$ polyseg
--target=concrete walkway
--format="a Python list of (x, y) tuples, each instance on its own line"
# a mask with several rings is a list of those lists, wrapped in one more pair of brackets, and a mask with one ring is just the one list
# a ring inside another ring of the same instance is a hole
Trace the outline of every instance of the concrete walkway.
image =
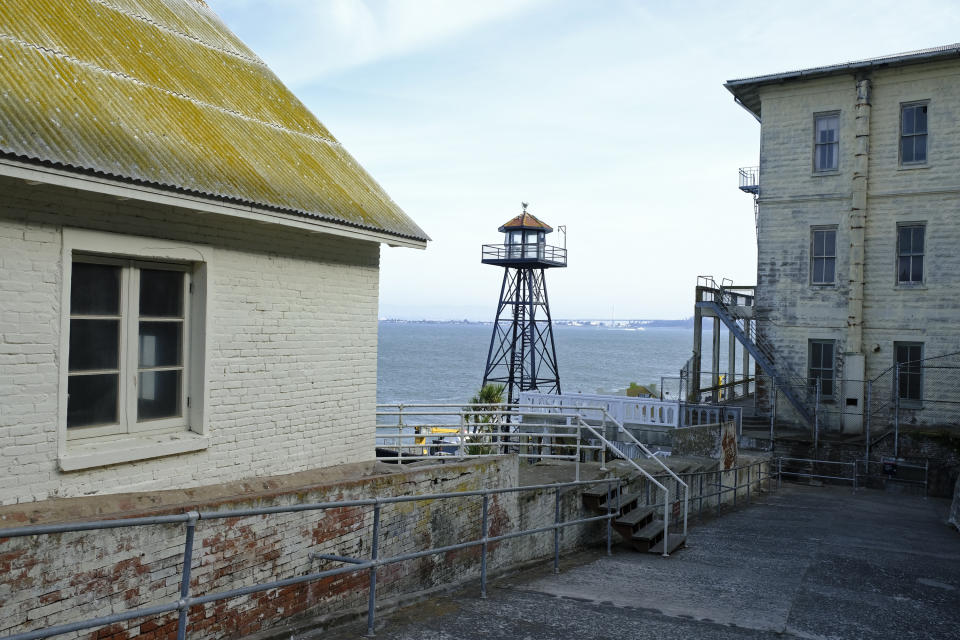
[[(546, 562), (543, 568), (492, 582), (487, 600), (479, 599), (477, 586), (378, 617), (376, 637), (383, 640), (464, 639), (555, 639), (661, 638), (668, 639), (784, 638), (960, 638), (960, 535), (945, 524), (948, 501), (829, 487), (816, 488), (785, 485), (780, 492), (762, 497), (750, 506), (691, 529), (689, 546), (668, 559), (617, 549), (611, 558), (593, 553), (562, 559), (561, 575), (552, 575)], [(325, 638), (356, 638), (366, 630), (364, 622), (321, 634)]]

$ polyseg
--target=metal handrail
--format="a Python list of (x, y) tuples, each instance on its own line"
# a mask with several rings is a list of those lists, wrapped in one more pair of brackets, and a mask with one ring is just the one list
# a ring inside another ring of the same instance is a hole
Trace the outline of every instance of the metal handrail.
[[(368, 635), (373, 635), (376, 598), (376, 572), (378, 567), (471, 547), (481, 546), (481, 597), (485, 597), (487, 577), (486, 564), (488, 543), (550, 531), (554, 531), (554, 570), (559, 572), (559, 533), (562, 528), (606, 519), (607, 553), (611, 554), (612, 536), (612, 520), (620, 515), (612, 509), (611, 486), (615, 484), (619, 496), (622, 479), (616, 477), (595, 480), (407, 496), (401, 496), (220, 511), (192, 511), (182, 514), (123, 519), (40, 525), (0, 529), (0, 538), (8, 538), (150, 525), (183, 523), (187, 525), (181, 571), (181, 590), (179, 599), (173, 602), (26, 632), (3, 636), (1, 640), (35, 640), (135, 619), (179, 611), (177, 640), (185, 640), (188, 622), (187, 613), (190, 607), (340, 575), (366, 570), (370, 572), (368, 604)], [(200, 520), (215, 520), (262, 515), (342, 508), (371, 505), (374, 510), (371, 559), (364, 559), (328, 554), (311, 554), (311, 559), (347, 562), (349, 566), (197, 596), (190, 596), (190, 576), (195, 525)], [(481, 536), (475, 540), (384, 558), (377, 557), (382, 505), (409, 502), (462, 498), (471, 496), (483, 497)], [(490, 495), (535, 491), (554, 490), (556, 503), (554, 524), (492, 536), (488, 532), (488, 508)], [(608, 486), (607, 514), (572, 520), (560, 520), (560, 489), (604, 483)]]
[(684, 487), (684, 513), (683, 534), (687, 535), (688, 493), (689, 489), (688, 485), (657, 456), (655, 455), (628, 430), (614, 418), (608, 415), (604, 409), (605, 419), (610, 419), (618, 429), (618, 433), (626, 434), (628, 438), (646, 454), (648, 458), (652, 459), (679, 483)]

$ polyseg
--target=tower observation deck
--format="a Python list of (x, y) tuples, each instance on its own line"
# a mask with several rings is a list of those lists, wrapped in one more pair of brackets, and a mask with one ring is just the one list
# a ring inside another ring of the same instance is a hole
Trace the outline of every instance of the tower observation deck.
[(503, 281), (482, 384), (500, 383), (505, 386), (509, 403), (516, 402), (521, 391), (538, 390), (545, 393), (561, 393), (560, 384), (544, 270), (553, 267), (565, 267), (567, 263), (567, 249), (546, 244), (545, 237), (554, 229), (529, 213), (525, 202), (522, 213), (498, 228), (504, 235), (504, 244), (487, 244), (482, 247), (481, 263), (504, 267)]

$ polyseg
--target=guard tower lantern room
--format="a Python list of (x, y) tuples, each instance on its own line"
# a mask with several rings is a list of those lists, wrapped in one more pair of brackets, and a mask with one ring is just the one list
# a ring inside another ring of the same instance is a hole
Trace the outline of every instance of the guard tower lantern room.
[(504, 273), (499, 301), (482, 384), (497, 383), (505, 385), (508, 403), (516, 402), (521, 391), (539, 390), (544, 393), (561, 393), (560, 382), (544, 273), (545, 268), (566, 267), (565, 227), (559, 227), (564, 239), (564, 247), (546, 245), (546, 236), (554, 229), (527, 211), (527, 203), (523, 203), (523, 212), (498, 228), (504, 235), (504, 244), (490, 244), (482, 246), (482, 263), (504, 267)]

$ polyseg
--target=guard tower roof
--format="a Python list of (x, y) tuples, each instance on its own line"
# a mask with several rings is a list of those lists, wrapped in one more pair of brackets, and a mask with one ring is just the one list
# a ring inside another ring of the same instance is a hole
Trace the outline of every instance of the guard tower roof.
[(548, 233), (553, 231), (553, 228), (526, 211), (500, 226), (498, 231), (503, 232), (520, 229), (537, 229), (542, 230)]

